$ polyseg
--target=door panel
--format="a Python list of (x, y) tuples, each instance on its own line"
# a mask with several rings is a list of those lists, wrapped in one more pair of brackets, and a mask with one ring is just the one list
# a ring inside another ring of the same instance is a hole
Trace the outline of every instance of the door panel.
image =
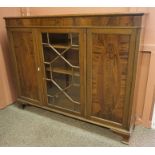
[(84, 98), (85, 94), (84, 79), (85, 78), (84, 71), (84, 56), (85, 52), (84, 37), (82, 30), (68, 29), (53, 29), (55, 30), (49, 29), (51, 30), (41, 30), (40, 35), (41, 33), (40, 39), (43, 57), (42, 61), (44, 73), (45, 95), (45, 101), (47, 104), (47, 106), (63, 111), (74, 113), (80, 115), (84, 113)]
[(87, 86), (88, 96), (88, 103), (87, 107), (88, 115), (92, 120), (93, 118), (97, 121), (105, 121), (114, 122), (114, 124), (123, 124), (124, 120), (123, 119), (128, 116), (128, 111), (125, 111), (126, 107), (129, 106), (129, 98), (130, 88), (129, 83), (131, 79), (131, 74), (129, 71), (132, 67), (131, 59), (132, 61), (133, 53), (134, 52), (132, 48), (134, 47), (133, 41), (134, 39), (132, 35), (132, 30), (103, 30), (92, 29), (88, 31), (88, 40), (87, 44), (89, 53), (87, 59), (88, 63), (93, 65), (89, 65), (88, 72), (87, 82), (88, 88)]
[(14, 52), (14, 55), (16, 64), (17, 72), (18, 90), (19, 91), (18, 94), (19, 98), (29, 101), (35, 104), (40, 104), (40, 102), (39, 83), (37, 67), (38, 67), (36, 58), (36, 54), (33, 36), (32, 31), (30, 30), (17, 29), (10, 32), (11, 36), (11, 40), (12, 48)]

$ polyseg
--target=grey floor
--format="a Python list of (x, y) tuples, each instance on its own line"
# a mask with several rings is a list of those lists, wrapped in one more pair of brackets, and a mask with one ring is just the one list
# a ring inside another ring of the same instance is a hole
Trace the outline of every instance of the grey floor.
[[(27, 108), (23, 110), (17, 103), (16, 105), (12, 105), (0, 111), (0, 146), (49, 146), (53, 147), (62, 146), (68, 146), (72, 147), (73, 146), (78, 147), (89, 146), (93, 147), (100, 146), (111, 147), (128, 146), (120, 143), (121, 137), (104, 128), (67, 117), (51, 112), (38, 108), (31, 106), (25, 107)], [(130, 141), (130, 146), (155, 146), (155, 130), (147, 129), (140, 126), (137, 126)]]

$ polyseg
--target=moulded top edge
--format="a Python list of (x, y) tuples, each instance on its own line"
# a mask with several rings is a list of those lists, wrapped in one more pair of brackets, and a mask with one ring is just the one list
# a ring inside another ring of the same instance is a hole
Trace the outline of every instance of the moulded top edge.
[(18, 18), (17, 19), (21, 18), (25, 18), (23, 19), (28, 18), (43, 18), (58, 17), (78, 17), (82, 16), (80, 17), (91, 16), (142, 16), (145, 14), (143, 13), (139, 13), (135, 12), (137, 13), (114, 13), (100, 14), (63, 14), (59, 15), (61, 14), (57, 15), (50, 15), (36, 16), (22, 16), (8, 17), (4, 17), (4, 19), (14, 19)]

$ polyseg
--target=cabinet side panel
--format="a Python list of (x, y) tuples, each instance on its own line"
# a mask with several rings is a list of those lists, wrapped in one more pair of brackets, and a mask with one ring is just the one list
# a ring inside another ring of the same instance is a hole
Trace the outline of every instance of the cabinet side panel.
[(32, 32), (28, 31), (23, 32), (21, 31), (13, 31), (12, 34), (12, 39), (14, 52), (17, 65), (18, 78), (20, 87), (19, 97), (27, 98), (31, 100), (35, 100), (37, 101), (39, 100), (38, 85), (37, 72), (35, 58), (34, 46), (34, 42)]

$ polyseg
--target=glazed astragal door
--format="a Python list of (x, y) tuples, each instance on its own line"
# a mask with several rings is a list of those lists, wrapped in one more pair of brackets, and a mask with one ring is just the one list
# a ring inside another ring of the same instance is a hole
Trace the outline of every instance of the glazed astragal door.
[(69, 112), (73, 113), (82, 114), (84, 110), (84, 76), (84, 53), (85, 55), (84, 43), (83, 39), (84, 39), (82, 31), (80, 30), (54, 29), (56, 30), (42, 31), (41, 34), (41, 40), (43, 57), (44, 57), (43, 63), (44, 71), (44, 81), (46, 89), (45, 92), (45, 98), (48, 105), (49, 106), (51, 106), (56, 109), (60, 110), (64, 110), (65, 112)]
[(110, 124), (116, 126), (122, 126), (126, 128), (129, 115), (130, 107), (130, 92), (131, 88), (132, 76), (133, 57), (135, 49), (135, 31), (131, 29), (89, 29), (87, 36), (88, 39), (87, 44), (87, 51), (88, 49), (87, 58), (88, 69), (87, 72), (87, 102), (88, 100), (87, 109), (88, 117), (93, 120), (100, 122), (104, 122), (106, 124)]

